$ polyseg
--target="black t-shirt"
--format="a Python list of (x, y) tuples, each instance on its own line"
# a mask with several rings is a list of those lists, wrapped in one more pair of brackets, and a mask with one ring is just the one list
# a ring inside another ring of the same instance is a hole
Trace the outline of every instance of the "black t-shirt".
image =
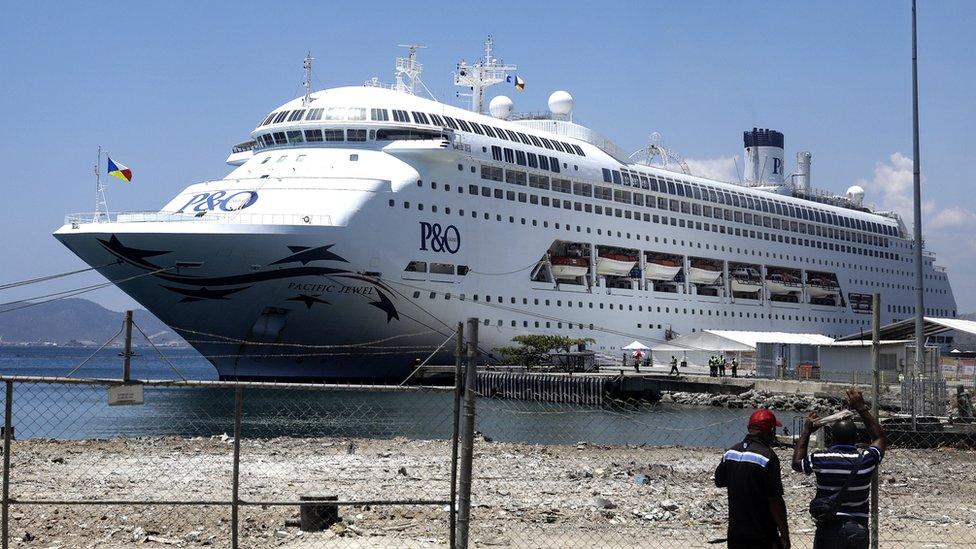
[(726, 451), (715, 473), (715, 484), (719, 487), (727, 487), (729, 509), (728, 540), (730, 544), (769, 547), (776, 543), (780, 537), (770, 509), (769, 499), (783, 494), (779, 459), (769, 446), (754, 435), (748, 435), (744, 440)]

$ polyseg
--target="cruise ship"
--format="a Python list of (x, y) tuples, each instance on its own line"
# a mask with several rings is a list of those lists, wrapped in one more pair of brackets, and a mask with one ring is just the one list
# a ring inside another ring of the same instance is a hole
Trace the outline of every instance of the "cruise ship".
[[(396, 63), (395, 84), (384, 86), (374, 78), (365, 84), (312, 91), (310, 58), (306, 59), (305, 93), (262, 115), (247, 141), (234, 147), (226, 162), (234, 167), (225, 178), (189, 185), (158, 211), (69, 215), (54, 237), (181, 335), (214, 365), (222, 379), (333, 380), (403, 380), (419, 360), (452, 361), (451, 336), (458, 322), (476, 316), (485, 360), (500, 360), (497, 350), (523, 334), (558, 334), (595, 341), (588, 348), (612, 357), (634, 339), (650, 345), (705, 329), (806, 332), (838, 336), (870, 329), (872, 292), (881, 292), (883, 324), (913, 316), (913, 243), (904, 223), (892, 212), (873, 211), (857, 186), (838, 196), (811, 186), (811, 154), (800, 151), (791, 170), (786, 166), (783, 133), (757, 127), (744, 132), (741, 182), (718, 181), (692, 175), (678, 155), (656, 142), (632, 154), (573, 118), (573, 98), (565, 91), (552, 92), (545, 113), (517, 114), (509, 97), (496, 94), (483, 109), (488, 88), (511, 81), (516, 68), (493, 57), (490, 40), (476, 62), (459, 62), (453, 79), (472, 100), (467, 109), (425, 97), (415, 47)], [(926, 315), (956, 316), (955, 303), (946, 271), (928, 250), (924, 256)]]

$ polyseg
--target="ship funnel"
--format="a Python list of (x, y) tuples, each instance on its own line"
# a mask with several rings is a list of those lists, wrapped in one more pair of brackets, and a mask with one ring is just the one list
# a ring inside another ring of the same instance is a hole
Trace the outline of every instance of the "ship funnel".
[(806, 193), (810, 189), (811, 179), (811, 162), (812, 154), (807, 151), (802, 151), (797, 153), (796, 159), (797, 165), (797, 170), (793, 180), (795, 190), (801, 193)]
[(754, 128), (743, 133), (745, 153), (745, 181), (754, 184), (777, 184), (783, 182), (785, 165), (784, 160), (784, 135), (780, 132), (768, 129)]

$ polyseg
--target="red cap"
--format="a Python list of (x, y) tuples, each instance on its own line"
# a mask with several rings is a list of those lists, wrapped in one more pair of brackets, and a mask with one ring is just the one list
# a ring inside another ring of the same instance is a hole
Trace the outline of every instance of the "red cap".
[(750, 415), (748, 422), (748, 428), (766, 432), (772, 431), (774, 427), (782, 427), (782, 424), (769, 409), (758, 409)]

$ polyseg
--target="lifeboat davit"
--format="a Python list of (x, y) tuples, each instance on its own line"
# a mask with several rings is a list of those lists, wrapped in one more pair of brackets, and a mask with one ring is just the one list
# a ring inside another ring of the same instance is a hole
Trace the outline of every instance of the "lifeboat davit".
[(688, 281), (694, 284), (711, 285), (715, 285), (722, 276), (722, 268), (718, 263), (710, 261), (700, 260), (692, 260), (689, 267), (688, 276)]
[(651, 280), (673, 281), (681, 269), (681, 265), (677, 259), (665, 258), (649, 258), (645, 267), (645, 278)]
[(550, 258), (550, 262), (553, 276), (557, 279), (570, 280), (574, 280), (579, 277), (584, 276), (589, 272), (589, 263), (586, 259), (578, 257), (562, 256), (554, 256)]
[(597, 267), (597, 274), (613, 276), (628, 276), (636, 264), (637, 260), (637, 256), (621, 253), (605, 252), (601, 251), (598, 256)]

